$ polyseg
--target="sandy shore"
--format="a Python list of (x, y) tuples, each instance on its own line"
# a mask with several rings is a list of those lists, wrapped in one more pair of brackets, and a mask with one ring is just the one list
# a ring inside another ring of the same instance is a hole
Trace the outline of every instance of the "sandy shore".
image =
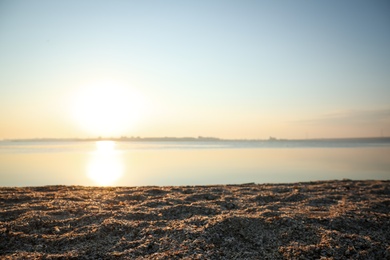
[(0, 187), (0, 258), (12, 259), (26, 258), (31, 259), (80, 258), (101, 259), (315, 259), (390, 259), (390, 181), (345, 181), (336, 181), (284, 184), (254, 184), (211, 186), (162, 187), (104, 187), (56, 186), (12, 188)]

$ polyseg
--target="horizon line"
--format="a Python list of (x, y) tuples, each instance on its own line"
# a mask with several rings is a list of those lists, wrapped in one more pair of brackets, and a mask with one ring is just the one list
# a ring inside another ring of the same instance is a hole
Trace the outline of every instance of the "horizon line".
[(99, 136), (97, 137), (89, 137), (85, 138), (77, 137), (66, 138), (60, 137), (46, 137), (24, 138), (5, 138), (0, 140), (1, 141), (293, 141), (328, 140), (341, 140), (374, 139), (389, 139), (390, 136), (372, 136), (350, 137), (330, 137), (308, 138), (278, 138), (270, 136), (270, 137), (266, 139), (262, 138), (229, 138), (207, 137), (200, 136), (196, 137), (185, 136), (181, 137), (170, 136), (152, 137), (128, 136), (114, 137), (103, 137)]

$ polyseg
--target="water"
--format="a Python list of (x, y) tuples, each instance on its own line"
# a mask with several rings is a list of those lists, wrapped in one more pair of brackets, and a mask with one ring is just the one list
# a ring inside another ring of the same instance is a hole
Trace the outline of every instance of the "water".
[(254, 183), (279, 183), (339, 179), (390, 179), (390, 139), (373, 139), (351, 140), (301, 141), (271, 141), (253, 142), (245, 141), (173, 142), (115, 142), (111, 141), (89, 142), (85, 141), (75, 142), (66, 141), (50, 142), (16, 142), (4, 141), (0, 142), (0, 186), (80, 185), (94, 186), (99, 185), (129, 186), (152, 185), (197, 185)]

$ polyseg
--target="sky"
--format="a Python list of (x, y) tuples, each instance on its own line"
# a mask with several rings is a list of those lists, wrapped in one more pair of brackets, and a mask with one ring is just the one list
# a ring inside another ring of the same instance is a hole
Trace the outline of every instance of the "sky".
[(60, 138), (110, 136), (210, 136), (224, 138), (308, 138), (390, 136), (390, 2), (385, 0), (369, 1), (352, 0), (338, 1), (227, 1), (151, 1), (107, 1), (42, 1), (0, 0), (0, 139), (53, 137)]

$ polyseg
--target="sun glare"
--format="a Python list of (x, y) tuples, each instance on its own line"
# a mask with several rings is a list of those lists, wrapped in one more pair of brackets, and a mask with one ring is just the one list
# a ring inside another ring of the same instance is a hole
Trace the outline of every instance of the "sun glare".
[(115, 136), (125, 134), (127, 130), (133, 128), (143, 112), (142, 99), (139, 95), (125, 87), (113, 82), (98, 82), (100, 83), (91, 84), (81, 88), (75, 96), (72, 106), (72, 111), (73, 117), (84, 130), (90, 134), (105, 136)]
[(96, 144), (96, 151), (92, 154), (90, 162), (88, 165), (87, 172), (88, 177), (96, 183), (103, 186), (110, 185), (119, 179), (123, 174), (123, 164), (121, 160), (120, 153), (115, 150), (115, 142), (111, 141), (97, 141)]

